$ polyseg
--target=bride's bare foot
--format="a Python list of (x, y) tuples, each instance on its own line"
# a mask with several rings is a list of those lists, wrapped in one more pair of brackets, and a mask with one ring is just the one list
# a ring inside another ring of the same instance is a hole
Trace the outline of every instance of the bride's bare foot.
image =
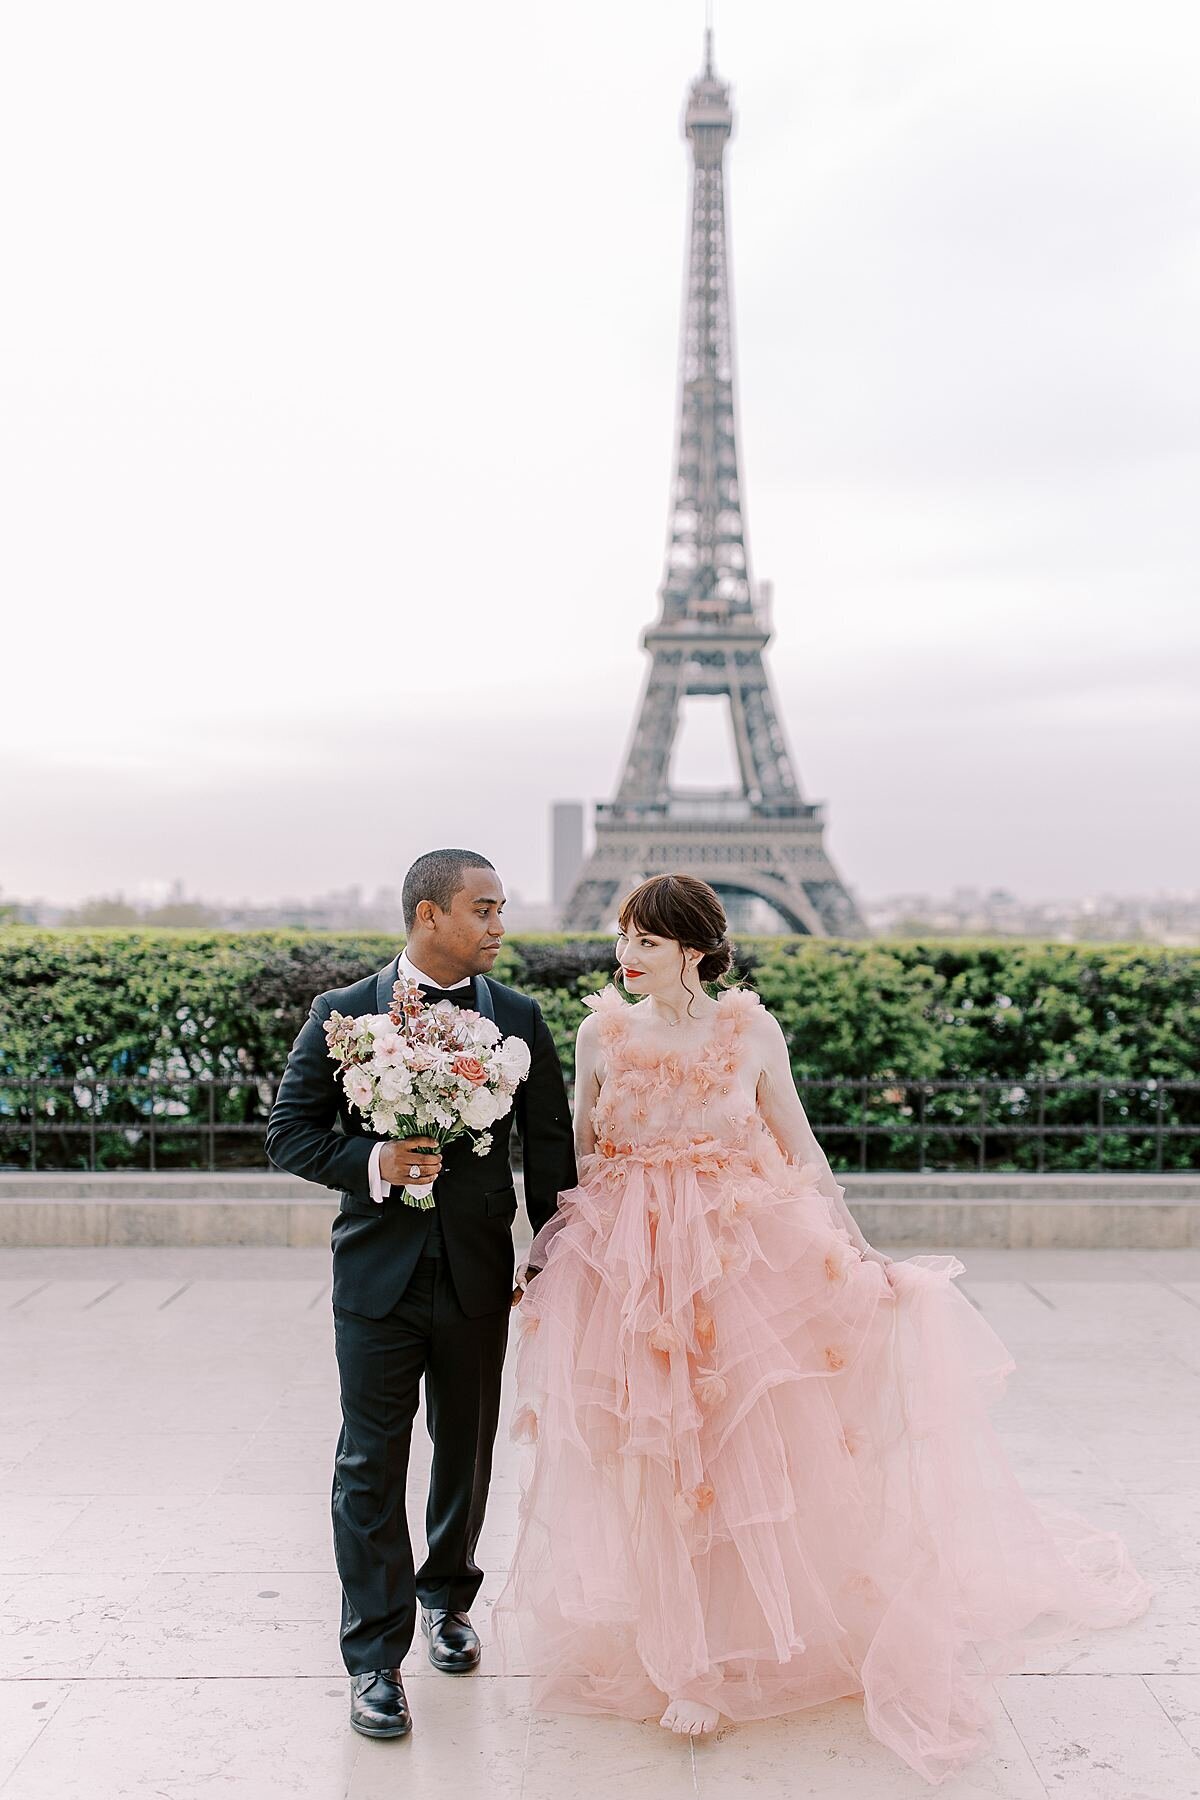
[(714, 1731), (719, 1722), (719, 1714), (717, 1710), (698, 1702), (686, 1699), (672, 1699), (659, 1722), (663, 1727), (679, 1733), (694, 1736), (701, 1735)]

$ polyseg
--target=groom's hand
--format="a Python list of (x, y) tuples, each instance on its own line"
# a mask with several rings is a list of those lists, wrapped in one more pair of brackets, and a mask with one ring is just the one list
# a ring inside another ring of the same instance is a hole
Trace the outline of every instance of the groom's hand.
[(433, 1181), (441, 1171), (442, 1160), (436, 1140), (428, 1137), (418, 1136), (387, 1142), (379, 1155), (379, 1169), (382, 1179), (394, 1184), (409, 1182), (416, 1184)]

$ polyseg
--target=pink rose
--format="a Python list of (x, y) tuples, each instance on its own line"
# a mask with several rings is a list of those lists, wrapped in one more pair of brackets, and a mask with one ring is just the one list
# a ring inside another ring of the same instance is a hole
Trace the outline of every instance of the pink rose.
[(460, 1054), (451, 1065), (451, 1073), (475, 1084), (483, 1083), (487, 1078), (487, 1073), (479, 1058)]

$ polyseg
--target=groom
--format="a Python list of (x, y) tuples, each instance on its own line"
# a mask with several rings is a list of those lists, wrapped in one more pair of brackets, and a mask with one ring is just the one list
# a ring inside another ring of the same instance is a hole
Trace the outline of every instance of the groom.
[[(407, 947), (386, 968), (348, 987), (318, 995), (292, 1048), (266, 1131), (267, 1157), (279, 1168), (341, 1191), (340, 1211), (333, 1224), (333, 1308), (343, 1421), (331, 1494), (335, 1554), (343, 1591), (340, 1645), (351, 1680), (351, 1725), (368, 1737), (402, 1736), (412, 1727), (399, 1667), (414, 1635), (417, 1599), (432, 1664), (454, 1674), (476, 1666), (480, 1644), (467, 1615), (483, 1576), (474, 1559), (487, 1497), (513, 1288), (515, 1192), (504, 1120), (494, 1129), (492, 1151), (478, 1158), (467, 1138), (448, 1146), (443, 1157), (431, 1138), (388, 1141), (374, 1137), (344, 1099), (322, 1028), (333, 1009), (347, 1016), (388, 1012), (397, 973), (416, 979), (429, 996), (474, 1009), (529, 1045), (532, 1065), (513, 1102), (522, 1145), (526, 1212), (535, 1231), (554, 1214), (559, 1193), (576, 1184), (571, 1118), (557, 1053), (536, 1001), (489, 978), (504, 934), (502, 885), (488, 859), (469, 851), (445, 848), (420, 856), (402, 885)], [(412, 1425), (422, 1377), (433, 1454), (426, 1513), (427, 1557), (415, 1573), (406, 1512), (406, 1486)], [(415, 1210), (400, 1198), (404, 1181), (434, 1178), (433, 1209)]]

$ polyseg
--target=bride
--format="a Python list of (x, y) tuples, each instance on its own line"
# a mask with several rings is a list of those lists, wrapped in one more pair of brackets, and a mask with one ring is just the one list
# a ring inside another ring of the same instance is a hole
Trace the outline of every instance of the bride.
[(575, 1130), (580, 1180), (532, 1242), (520, 1305), (513, 1437), (529, 1443), (513, 1564), (492, 1618), (504, 1665), (533, 1673), (537, 1707), (648, 1718), (687, 1735), (861, 1694), (870, 1731), (933, 1784), (981, 1752), (988, 1740), (987, 1677), (1020, 1665), (1024, 1646), (1134, 1619), (1150, 1597), (1118, 1537), (1024, 1496), (987, 1416), (1014, 1364), (1000, 1339), (953, 1284), (964, 1265), (950, 1254), (891, 1260), (865, 1243), (807, 1121), (780, 1026), (752, 991), (718, 983), (733, 961), (723, 909), (713, 888), (684, 874), (646, 880), (624, 902), (616, 948), (621, 984), (589, 999), (576, 1050)]

